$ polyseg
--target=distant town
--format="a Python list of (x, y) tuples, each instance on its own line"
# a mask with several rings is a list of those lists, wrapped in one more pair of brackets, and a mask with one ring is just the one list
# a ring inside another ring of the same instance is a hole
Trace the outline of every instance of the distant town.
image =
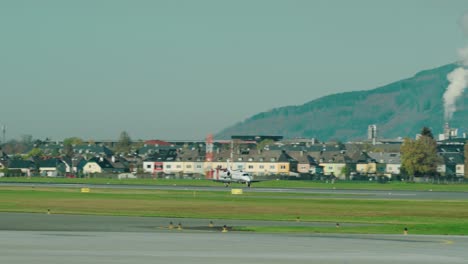
[(214, 140), (210, 134), (204, 141), (171, 141), (155, 140), (133, 141), (126, 132), (122, 132), (119, 139), (114, 141), (88, 141), (77, 138), (68, 138), (62, 141), (42, 140), (35, 140), (30, 136), (25, 136), (20, 140), (13, 140), (2, 143), (0, 153), (0, 176), (7, 177), (80, 177), (141, 178), (180, 178), (211, 179), (216, 176), (218, 170), (228, 168), (247, 172), (257, 179), (346, 180), (368, 180), (372, 181), (405, 180), (439, 180), (461, 181), (466, 177), (464, 153), (465, 137), (459, 137), (457, 129), (450, 128), (447, 123), (443, 133), (435, 139), (432, 135), (418, 135), (415, 140), (423, 136), (434, 138), (436, 157), (429, 166), (433, 169), (419, 171), (401, 166), (405, 154), (402, 150), (405, 141), (401, 138), (391, 140), (379, 138), (377, 125), (368, 125), (368, 138), (359, 142), (340, 142), (336, 141), (322, 142), (317, 139), (305, 138), (284, 139), (281, 135), (242, 135), (232, 136), (230, 140)]

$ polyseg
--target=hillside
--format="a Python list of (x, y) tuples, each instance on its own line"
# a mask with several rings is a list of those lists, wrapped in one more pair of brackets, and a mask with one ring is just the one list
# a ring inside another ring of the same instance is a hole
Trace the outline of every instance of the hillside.
[[(367, 138), (367, 128), (369, 124), (377, 124), (379, 132), (379, 137), (389, 138), (404, 137), (413, 137), (424, 125), (432, 128), (434, 134), (441, 133), (444, 121), (442, 96), (448, 84), (446, 75), (455, 68), (456, 64), (449, 64), (441, 67), (420, 72), (413, 77), (395, 82), (372, 90), (341, 93), (327, 96), (311, 101), (299, 106), (286, 106), (257, 114), (243, 121), (225, 129), (215, 136), (219, 139), (226, 139), (233, 135), (280, 135), (286, 138), (301, 137), (325, 140), (336, 139), (344, 141), (350, 140), (363, 139)], [(467, 124), (464, 120), (468, 120), (468, 97), (465, 93), (457, 104), (458, 109), (450, 123), (451, 127), (457, 127), (465, 131)]]

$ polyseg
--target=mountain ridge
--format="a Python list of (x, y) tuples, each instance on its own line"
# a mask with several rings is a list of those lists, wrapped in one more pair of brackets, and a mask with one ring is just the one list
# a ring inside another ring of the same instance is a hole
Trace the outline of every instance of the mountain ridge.
[[(366, 138), (368, 125), (377, 124), (380, 138), (413, 137), (424, 126), (430, 127), (434, 134), (441, 133), (444, 122), (442, 95), (448, 85), (447, 74), (457, 67), (456, 63), (451, 63), (432, 69), (417, 72), (414, 76), (397, 81), (369, 90), (360, 90), (327, 95), (307, 102), (301, 105), (284, 106), (258, 113), (219, 132), (214, 138), (226, 139), (233, 135), (279, 135), (289, 138), (299, 137), (308, 138), (317, 138), (321, 140), (361, 140)], [(451, 121), (451, 126), (465, 129), (463, 122), (468, 116), (468, 97), (464, 94), (459, 98), (458, 109)]]

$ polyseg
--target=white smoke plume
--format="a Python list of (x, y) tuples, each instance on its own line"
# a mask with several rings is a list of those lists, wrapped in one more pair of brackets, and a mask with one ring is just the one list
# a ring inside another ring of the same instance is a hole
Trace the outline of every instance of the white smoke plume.
[(456, 107), (455, 103), (457, 98), (462, 95), (463, 91), (468, 85), (468, 70), (464, 69), (463, 67), (459, 67), (447, 75), (447, 77), (450, 83), (446, 91), (443, 96), (444, 103), (445, 117), (445, 121), (449, 121), (452, 117), (454, 112), (456, 111)]
[[(443, 96), (444, 106), (444, 118), (447, 123), (453, 116), (453, 114), (456, 110), (456, 99), (463, 94), (463, 92), (468, 86), (468, 45), (467, 47), (458, 50), (458, 54), (460, 59), (460, 66), (447, 75), (447, 79), (448, 79), (450, 83), (445, 92)], [(468, 12), (461, 18), (460, 23), (461, 27), (464, 33), (468, 36)]]

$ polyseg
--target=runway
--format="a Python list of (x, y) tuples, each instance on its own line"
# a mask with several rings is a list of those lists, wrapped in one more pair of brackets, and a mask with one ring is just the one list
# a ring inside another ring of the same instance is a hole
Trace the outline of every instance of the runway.
[(466, 263), (468, 242), (466, 237), (419, 237), (346, 235), (348, 236), (292, 235), (222, 233), (158, 232), (145, 233), (123, 232), (52, 232), (30, 231), (0, 231), (0, 263), (16, 264), (39, 263), (59, 264), (98, 263), (102, 264), (131, 263), (139, 264), (154, 263), (230, 264), (247, 263), (331, 263), (335, 264), (398, 263), (438, 263)]
[[(133, 263), (137, 264), (156, 263), (207, 263), (331, 263), (335, 264), (398, 263), (465, 263), (468, 258), (468, 238), (461, 236), (365, 235), (281, 234), (261, 234), (231, 231), (223, 233), (218, 228), (210, 229), (189, 228), (194, 227), (206, 226), (208, 219), (172, 219), (164, 218), (92, 216), (0, 213), (0, 262), (12, 264), (43, 263), (71, 264), (80, 263)], [(179, 221), (185, 225), (183, 229), (169, 229), (164, 225), (168, 220)], [(249, 224), (230, 220), (229, 225)]]
[[(248, 188), (246, 187), (242, 188), (245, 193), (251, 192), (276, 193), (314, 194), (316, 198), (330, 198), (336, 195), (340, 198), (367, 199), (393, 199), (416, 200), (468, 200), (468, 192), (437, 192), (429, 190), (425, 191), (379, 190), (354, 190), (334, 189), (331, 184), (330, 189), (296, 188)], [(130, 189), (153, 190), (208, 191), (230, 191), (232, 188), (226, 188), (222, 186), (218, 187), (187, 186), (140, 185), (117, 185), (109, 184), (105, 185), (81, 184), (69, 184), (25, 183), (0, 183), (0, 186), (32, 187), (65, 188), (79, 188), (116, 189)]]

